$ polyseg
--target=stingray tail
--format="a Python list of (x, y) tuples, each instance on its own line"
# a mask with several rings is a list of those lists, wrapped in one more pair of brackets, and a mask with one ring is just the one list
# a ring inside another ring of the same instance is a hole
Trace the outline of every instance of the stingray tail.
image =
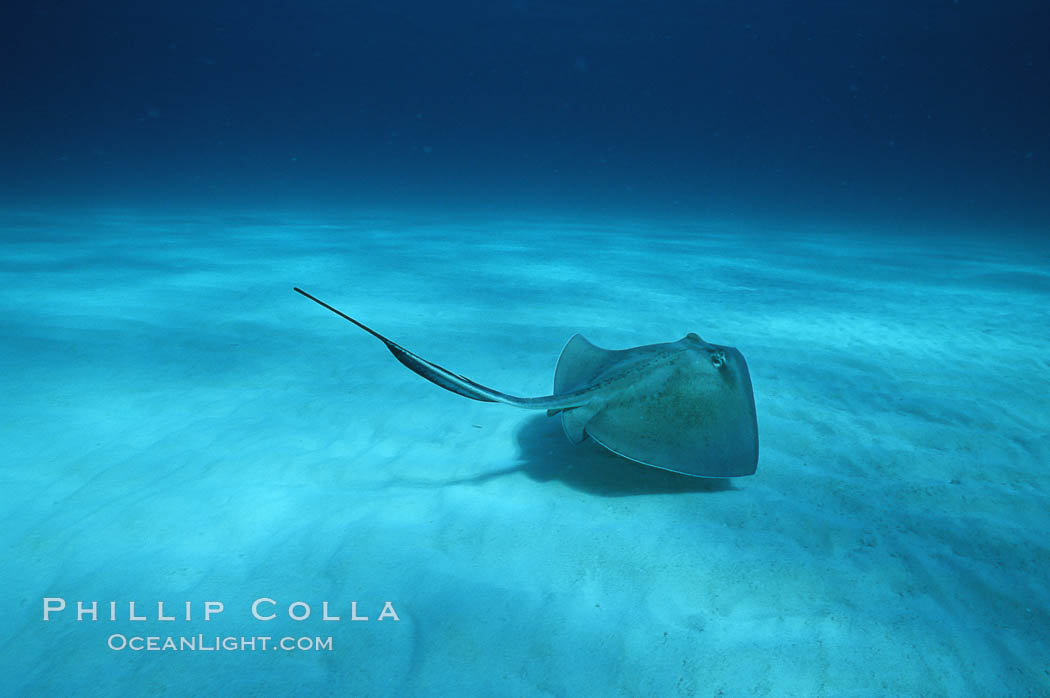
[(461, 375), (452, 372), (415, 354), (330, 305), (296, 287), (295, 291), (350, 322), (380, 340), (401, 364), (427, 380), (447, 390), (467, 398), (484, 402), (498, 402), (528, 409), (548, 409), (550, 414), (586, 404), (585, 391), (534, 398), (524, 398), (503, 393), (477, 383)]

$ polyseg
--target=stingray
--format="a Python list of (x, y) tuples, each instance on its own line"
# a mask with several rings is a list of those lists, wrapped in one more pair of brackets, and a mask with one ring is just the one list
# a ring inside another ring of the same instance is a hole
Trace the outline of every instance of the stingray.
[(723, 478), (751, 475), (756, 471), (758, 458), (758, 433), (753, 391), (745, 358), (736, 348), (708, 343), (692, 332), (677, 341), (616, 350), (602, 349), (576, 333), (566, 344), (556, 365), (553, 394), (541, 397), (518, 397), (489, 388), (422, 358), (356, 320), (299, 288), (293, 289), (379, 339), (399, 362), (425, 379), (449, 391), (477, 401), (502, 403), (525, 409), (546, 410), (549, 416), (560, 415), (564, 433), (575, 444), (589, 437), (613, 453), (642, 464), (692, 476)]

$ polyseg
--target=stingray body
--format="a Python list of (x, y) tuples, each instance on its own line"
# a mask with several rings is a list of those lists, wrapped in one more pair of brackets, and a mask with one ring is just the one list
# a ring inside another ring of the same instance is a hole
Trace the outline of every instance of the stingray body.
[(425, 360), (317, 298), (296, 287), (297, 292), (337, 314), (379, 339), (403, 365), (434, 384), (470, 399), (507, 404), (525, 409), (546, 410), (549, 415), (560, 415), (565, 435), (575, 444), (588, 436), (614, 453), (642, 464), (699, 477), (734, 477), (754, 474), (758, 459), (758, 432), (752, 385), (744, 357), (736, 348), (708, 343), (692, 332), (676, 342), (647, 345), (623, 350), (605, 350), (594, 345), (577, 333), (564, 347), (556, 367), (553, 394), (542, 397), (519, 397), (496, 391)]

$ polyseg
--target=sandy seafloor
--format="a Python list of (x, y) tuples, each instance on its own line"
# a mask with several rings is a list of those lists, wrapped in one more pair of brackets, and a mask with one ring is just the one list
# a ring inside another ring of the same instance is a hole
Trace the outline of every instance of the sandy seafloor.
[[(0, 692), (6, 695), (686, 695), (1047, 695), (1050, 691), (1050, 415), (1050, 252), (1003, 237), (796, 225), (756, 226), (730, 220), (657, 223), (607, 220), (436, 216), (373, 212), (339, 215), (167, 215), (98, 210), (90, 213), (6, 213), (2, 219), (2, 469), (3, 632)], [(406, 371), (372, 338), (291, 291), (298, 284), (432, 361), (508, 393), (548, 395), (557, 354), (574, 331), (609, 349), (676, 340), (688, 332), (741, 349), (750, 364), (762, 450), (757, 475), (732, 481), (694, 479), (632, 464), (589, 444), (569, 445), (556, 418), (454, 396)], [(332, 636), (332, 651), (113, 651), (106, 643), (113, 636)], [(250, 603), (263, 596), (277, 600), (279, 621), (254, 621)], [(100, 621), (75, 621), (75, 601), (101, 601)], [(193, 620), (157, 621), (157, 601), (178, 612), (191, 601)], [(42, 598), (64, 597), (71, 608), (43, 623)], [(295, 623), (283, 615), (295, 600), (311, 604), (312, 618)], [(206, 600), (222, 601), (226, 610), (206, 624), (200, 617)], [(375, 620), (387, 600), (401, 620)], [(150, 620), (127, 621), (131, 599)], [(343, 620), (320, 621), (322, 600)], [(107, 621), (109, 600), (119, 601), (120, 621)], [(352, 600), (369, 622), (348, 621)]]

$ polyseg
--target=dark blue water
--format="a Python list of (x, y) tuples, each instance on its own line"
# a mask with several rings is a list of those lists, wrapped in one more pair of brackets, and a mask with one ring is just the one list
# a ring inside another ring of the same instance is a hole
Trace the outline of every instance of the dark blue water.
[(4, 10), (0, 148), (3, 204), (306, 208), (344, 206), (657, 213), (921, 224), (927, 228), (976, 223), (1036, 231), (1050, 219), (1050, 137), (1046, 117), (1050, 110), (1050, 8), (1042, 2), (660, 2), (652, 3), (531, 1), (431, 3), (375, 0), (370, 2), (164, 3), (32, 3)]

